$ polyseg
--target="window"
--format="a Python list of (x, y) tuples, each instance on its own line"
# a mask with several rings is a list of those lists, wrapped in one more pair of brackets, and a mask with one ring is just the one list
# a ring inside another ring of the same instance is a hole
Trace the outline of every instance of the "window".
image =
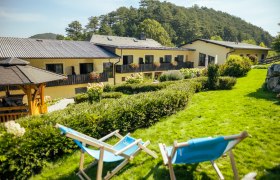
[(164, 62), (164, 58), (162, 57), (160, 57), (159, 61), (160, 59), (160, 63), (163, 63)]
[(265, 54), (262, 54), (261, 56), (261, 60), (265, 59)]
[(179, 56), (175, 57), (175, 61), (179, 62), (183, 62), (184, 60), (184, 56), (182, 55), (177, 55)]
[(63, 74), (63, 64), (46, 64), (46, 70), (59, 74)]
[(126, 81), (126, 77), (122, 77), (122, 81)]
[(165, 63), (171, 63), (172, 57), (172, 55), (165, 55), (164, 62)]
[(132, 63), (133, 63), (133, 56), (131, 55), (127, 55), (123, 56), (123, 65), (128, 65)]
[(80, 63), (80, 74), (87, 74), (93, 71), (93, 63)]
[(144, 64), (144, 60), (141, 56), (139, 59), (139, 64)]
[(214, 64), (215, 62), (215, 57), (208, 55), (208, 64)]
[(198, 66), (205, 66), (206, 54), (200, 53), (199, 54), (199, 62)]
[(145, 55), (145, 64), (153, 64), (154, 58), (154, 56), (152, 55)]
[(107, 63), (103, 63), (103, 72), (106, 73), (107, 73), (108, 77), (109, 78), (113, 78), (113, 63), (109, 62), (105, 62)]

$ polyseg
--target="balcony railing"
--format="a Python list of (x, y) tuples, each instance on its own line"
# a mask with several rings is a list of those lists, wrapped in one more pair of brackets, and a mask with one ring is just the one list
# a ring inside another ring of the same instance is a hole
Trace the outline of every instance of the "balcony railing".
[(107, 73), (100, 73), (99, 76), (99, 78), (90, 78), (89, 74), (73, 75), (69, 75), (68, 74), (67, 79), (63, 80), (49, 82), (45, 85), (47, 85), (47, 87), (58, 86), (68, 85), (81, 84), (97, 82), (106, 82), (108, 81), (108, 77)]
[(180, 62), (179, 64), (178, 62), (176, 66), (172, 65), (174, 64), (168, 63), (160, 63), (159, 67), (153, 64), (139, 64), (139, 67), (135, 68), (134, 68), (129, 65), (117, 65), (116, 68), (116, 72), (119, 73), (124, 73), (139, 72), (156, 71), (176, 70), (178, 70), (184, 68), (193, 68), (193, 62)]

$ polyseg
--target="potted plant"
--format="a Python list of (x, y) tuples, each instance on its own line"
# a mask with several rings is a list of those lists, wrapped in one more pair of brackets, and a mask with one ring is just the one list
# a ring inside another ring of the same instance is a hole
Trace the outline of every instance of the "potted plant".
[(175, 67), (176, 66), (178, 65), (177, 61), (173, 61), (172, 60), (171, 65)]
[(90, 80), (98, 80), (100, 78), (100, 74), (95, 72), (91, 72), (90, 74), (89, 72), (89, 76)]
[(160, 67), (160, 63), (158, 62), (154, 62), (154, 66), (157, 68)]
[(135, 69), (139, 68), (139, 64), (133, 63), (132, 62), (129, 66), (134, 69)]

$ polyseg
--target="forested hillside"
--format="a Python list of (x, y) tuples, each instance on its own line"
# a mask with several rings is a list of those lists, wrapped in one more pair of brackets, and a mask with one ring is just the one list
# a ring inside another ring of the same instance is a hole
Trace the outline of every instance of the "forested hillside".
[[(197, 38), (203, 38), (210, 39), (211, 37), (216, 35), (222, 37), (223, 40), (233, 41), (237, 40), (241, 42), (243, 40), (254, 39), (257, 44), (264, 42), (266, 46), (270, 46), (272, 40), (272, 36), (261, 28), (246, 22), (240, 18), (228, 14), (223, 12), (208, 8), (195, 6), (190, 8), (180, 7), (168, 2), (162, 2), (155, 0), (140, 0), (140, 8), (126, 7), (122, 7), (105, 15), (102, 15), (98, 17), (90, 17), (88, 23), (85, 28), (82, 28), (81, 24), (76, 21), (72, 22), (66, 30), (68, 38), (76, 40), (79, 39), (89, 39), (92, 33), (108, 35), (113, 35), (134, 37), (138, 37), (141, 32), (144, 31), (148, 37), (152, 34), (158, 34), (158, 29), (162, 30), (162, 28), (153, 28), (155, 23), (159, 22), (160, 24), (168, 34), (172, 43), (177, 46)], [(156, 21), (148, 21), (152, 23), (143, 26), (143, 20), (151, 19)]]
[(58, 34), (50, 33), (43, 33), (41, 34), (37, 34), (30, 37), (30, 38), (39, 39), (56, 39), (57, 35)]

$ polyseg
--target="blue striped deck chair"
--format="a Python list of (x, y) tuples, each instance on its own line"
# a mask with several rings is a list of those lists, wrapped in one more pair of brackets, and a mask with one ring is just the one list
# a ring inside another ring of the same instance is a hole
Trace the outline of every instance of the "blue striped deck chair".
[[(118, 130), (115, 131), (105, 136), (100, 139), (96, 139), (76, 131), (72, 129), (56, 123), (56, 127), (60, 129), (62, 133), (66, 135), (66, 137), (72, 138), (77, 145), (81, 148), (81, 152), (79, 170), (77, 174), (80, 179), (91, 179), (85, 172), (85, 170), (97, 164), (98, 163), (96, 180), (102, 180), (103, 162), (111, 162), (122, 161), (116, 168), (111, 171), (107, 172), (107, 174), (103, 179), (109, 179), (119, 171), (142, 150), (153, 157), (157, 159), (157, 154), (146, 147), (150, 144), (150, 141), (143, 142), (141, 139), (136, 139), (132, 137), (128, 134), (125, 136), (120, 135)], [(92, 157), (96, 160), (88, 166), (89, 167), (84, 168), (84, 153), (88, 153)], [(120, 139), (115, 145), (111, 145), (103, 142), (114, 135)], [(94, 147), (94, 149), (89, 147)]]
[(223, 175), (214, 161), (229, 151), (229, 155), (233, 172), (234, 174), (234, 179), (238, 179), (238, 174), (232, 150), (236, 145), (248, 136), (248, 132), (244, 131), (239, 134), (228, 136), (223, 136), (212, 138), (211, 137), (205, 138), (200, 138), (192, 139), (186, 142), (180, 143), (174, 142), (173, 146), (167, 147), (163, 144), (160, 143), (159, 146), (163, 160), (164, 165), (167, 165), (169, 169), (170, 177), (172, 180), (176, 179), (175, 175), (172, 164), (187, 164), (198, 163), (206, 161), (210, 161), (213, 167), (218, 175), (220, 179), (224, 179)]

